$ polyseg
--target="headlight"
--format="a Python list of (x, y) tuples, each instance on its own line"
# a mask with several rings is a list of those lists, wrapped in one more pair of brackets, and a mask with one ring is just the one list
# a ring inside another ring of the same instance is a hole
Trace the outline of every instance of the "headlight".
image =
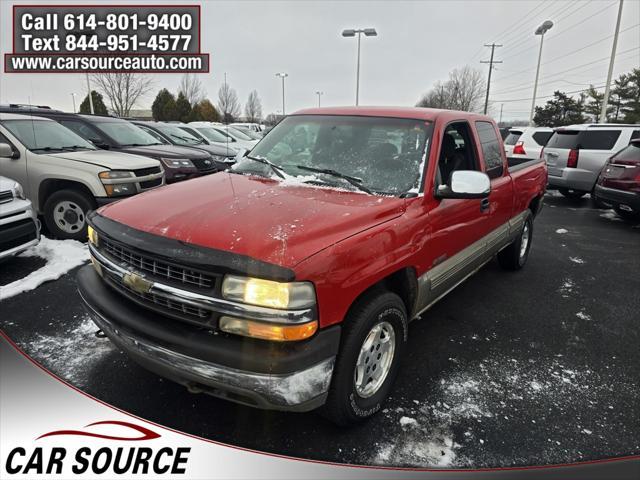
[[(108, 197), (129, 196), (137, 193), (137, 188), (135, 183), (131, 179), (135, 177), (135, 173), (128, 171), (124, 171), (113, 170), (109, 171), (100, 172), (99, 176), (102, 182)], [(123, 183), (118, 182), (128, 178), (129, 182)]]
[(227, 158), (221, 155), (217, 155), (211, 154), (211, 159), (217, 162), (225, 162)]
[(13, 187), (14, 194), (15, 198), (21, 199), (24, 200), (26, 199), (23, 188), (20, 184), (16, 182)]
[(298, 282), (284, 283), (248, 277), (243, 277), (228, 275), (223, 279), (222, 294), (227, 299), (260, 306), (281, 309), (294, 309), (310, 307), (316, 303), (315, 290), (312, 284), (308, 282)]
[(179, 159), (163, 158), (159, 158), (165, 166), (169, 168), (195, 168), (194, 164), (188, 159)]
[(88, 241), (95, 246), (99, 245), (98, 244), (98, 234), (96, 230), (90, 225), (89, 224), (87, 229), (88, 237)]
[(224, 316), (219, 319), (219, 329), (227, 333), (266, 340), (277, 341), (297, 341), (306, 339), (312, 336), (317, 331), (318, 323), (316, 320), (302, 324), (292, 325), (274, 324)]

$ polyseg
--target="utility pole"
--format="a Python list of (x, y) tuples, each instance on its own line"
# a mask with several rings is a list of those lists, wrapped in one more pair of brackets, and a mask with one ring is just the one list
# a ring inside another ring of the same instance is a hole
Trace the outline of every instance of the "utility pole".
[(325, 93), (321, 91), (319, 91), (314, 92), (317, 94), (318, 98), (318, 106), (320, 109), (321, 105), (321, 96)]
[(499, 119), (498, 126), (501, 126), (502, 122), (503, 111), (504, 103), (502, 103), (501, 106), (500, 111), (500, 115)]
[(610, 87), (615, 59), (621, 19), (623, 4), (623, 0), (620, 0), (617, 19), (614, 36), (611, 56), (609, 66), (607, 79), (599, 122), (600, 123), (606, 123), (607, 114), (606, 116), (610, 94)]
[(283, 118), (286, 114), (285, 113), (285, 79), (288, 75), (289, 74), (283, 72), (281, 73), (276, 73), (275, 76), (281, 78), (282, 84), (282, 112)]
[(493, 67), (493, 64), (502, 63), (502, 61), (494, 61), (494, 51), (496, 47), (502, 47), (502, 45), (493, 43), (491, 44), (485, 44), (484, 47), (491, 47), (491, 55), (489, 61), (482, 61), (479, 63), (489, 64), (489, 69), (487, 85), (485, 102), (484, 107), (484, 114), (487, 114), (489, 96), (491, 79)]

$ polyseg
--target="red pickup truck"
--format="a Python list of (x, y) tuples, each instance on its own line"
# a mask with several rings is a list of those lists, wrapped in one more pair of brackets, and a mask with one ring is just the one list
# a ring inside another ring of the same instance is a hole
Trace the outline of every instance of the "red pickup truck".
[(344, 426), (374, 415), (390, 392), (402, 357), (407, 353), (408, 323), (495, 256), (505, 269), (519, 270), (527, 260), (532, 238), (533, 220), (542, 207), (547, 177), (545, 164), (536, 159), (509, 169), (498, 128), (490, 117), (464, 112), (415, 108), (350, 107), (302, 110), (285, 118), (248, 153), (242, 151), (234, 168), (221, 173), (157, 189), (101, 208), (90, 217), (89, 244), (93, 264), (78, 271), (79, 291), (99, 329), (144, 367), (184, 385), (192, 392), (203, 392), (259, 408), (306, 411), (321, 407), (326, 416)]

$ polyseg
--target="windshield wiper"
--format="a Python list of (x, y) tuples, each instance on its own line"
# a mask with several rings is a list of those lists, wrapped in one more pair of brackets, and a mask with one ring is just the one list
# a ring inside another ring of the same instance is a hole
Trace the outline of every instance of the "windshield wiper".
[(282, 172), (284, 172), (282, 168), (274, 164), (265, 158), (261, 157), (255, 157), (247, 155), (245, 155), (245, 158), (261, 163), (270, 167), (275, 174), (282, 179), (285, 179), (285, 177)]
[(73, 145), (69, 146), (65, 146), (59, 148), (61, 149), (66, 150), (76, 150), (81, 149), (92, 150), (96, 150), (94, 149), (86, 146), (80, 145)]
[(362, 179), (344, 174), (335, 170), (331, 169), (327, 169), (304, 166), (305, 165), (297, 165), (296, 168), (303, 170), (330, 175), (340, 178), (346, 181), (358, 189), (365, 192), (369, 194), (373, 194), (373, 192), (362, 184)]
[(196, 139), (178, 135), (172, 134), (168, 134), (172, 137), (182, 141), (188, 144), (194, 145), (202, 144), (202, 140), (198, 140)]

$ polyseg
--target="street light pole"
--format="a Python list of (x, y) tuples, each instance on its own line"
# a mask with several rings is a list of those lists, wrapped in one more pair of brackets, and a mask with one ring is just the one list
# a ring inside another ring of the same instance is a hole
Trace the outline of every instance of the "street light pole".
[(325, 92), (319, 91), (314, 92), (317, 94), (318, 98), (318, 106), (320, 109), (321, 105), (321, 95), (325, 94), (323, 93)]
[(71, 95), (73, 103), (73, 113), (76, 113), (76, 106), (75, 99), (76, 93), (72, 93), (69, 95)]
[(92, 98), (90, 83), (88, 73), (86, 73), (86, 78), (87, 88), (89, 100), (90, 108), (90, 112), (93, 116), (94, 112), (94, 106)]
[(289, 75), (286, 73), (276, 73), (276, 77), (280, 77), (282, 81), (282, 113), (284, 117), (285, 115), (285, 78)]
[(537, 91), (541, 61), (541, 58), (543, 46), (543, 42), (545, 33), (553, 27), (553, 22), (547, 20), (538, 27), (534, 33), (541, 36), (540, 46), (536, 71), (536, 75), (534, 85), (533, 95), (531, 108), (529, 122), (529, 126), (533, 126), (533, 119), (535, 111), (535, 107)]
[(361, 28), (359, 29), (347, 29), (343, 30), (342, 35), (344, 37), (353, 37), (357, 35), (357, 59), (356, 82), (356, 94), (355, 105), (358, 106), (359, 104), (359, 90), (360, 68), (360, 61), (361, 39), (361, 34), (364, 34), (366, 36), (377, 36), (377, 31), (373, 28)]
[(610, 87), (616, 53), (618, 39), (623, 5), (623, 0), (620, 0), (616, 25), (611, 55), (608, 72), (607, 81), (605, 88), (604, 96), (602, 106), (599, 123), (606, 123), (606, 116), (610, 93)]

